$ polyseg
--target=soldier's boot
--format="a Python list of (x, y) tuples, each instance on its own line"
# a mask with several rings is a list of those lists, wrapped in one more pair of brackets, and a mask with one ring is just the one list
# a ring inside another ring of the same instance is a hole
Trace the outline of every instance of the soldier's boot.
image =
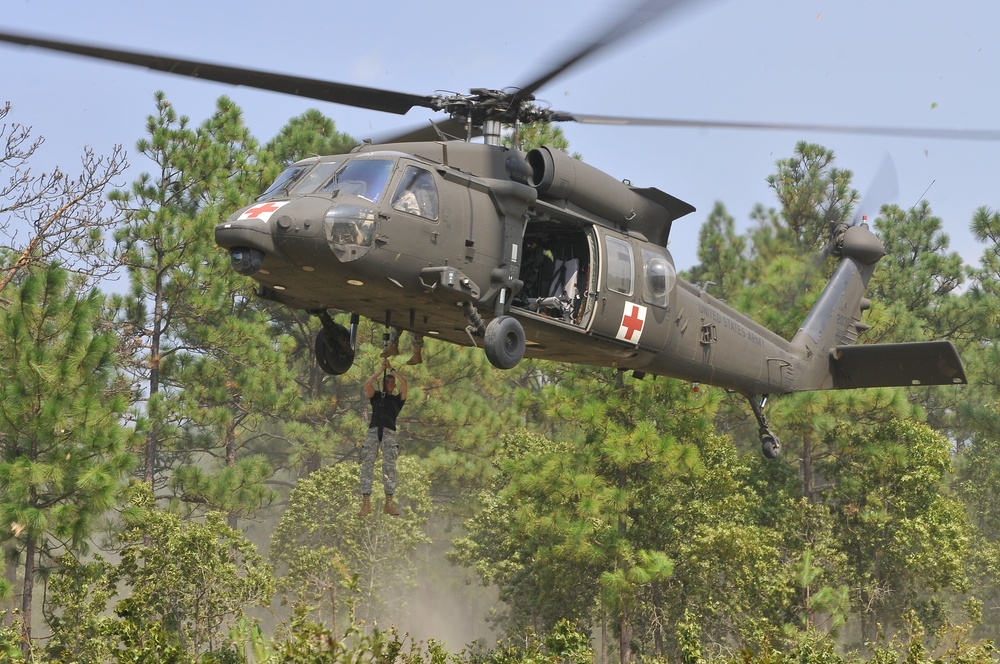
[(422, 363), (422, 348), (419, 346), (415, 346), (413, 349), (413, 354), (411, 358), (407, 361), (406, 365), (418, 365)]
[(362, 505), (359, 514), (362, 517), (370, 515), (372, 511), (370, 498), (370, 494), (362, 494)]
[(386, 494), (384, 508), (383, 510), (385, 514), (392, 516), (399, 516), (400, 514), (394, 503), (392, 494)]
[(393, 343), (385, 348), (380, 355), (380, 357), (385, 358), (398, 355), (399, 353), (399, 349), (397, 344)]

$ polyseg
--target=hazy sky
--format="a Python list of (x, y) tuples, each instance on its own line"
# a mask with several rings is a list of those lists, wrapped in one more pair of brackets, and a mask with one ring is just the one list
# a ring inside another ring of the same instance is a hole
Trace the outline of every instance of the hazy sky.
[[(658, 19), (624, 43), (586, 61), (536, 94), (556, 109), (582, 113), (694, 119), (913, 127), (1000, 129), (1000, 0), (930, 2), (923, 0), (703, 0), (695, 7)], [(507, 0), (497, 3), (458, 1), (389, 2), (173, 0), (167, 4), (138, 0), (2, 0), (1, 28), (419, 94), (512, 86), (526, 82), (622, 5), (608, 0)], [(790, 132), (565, 125), (570, 145), (590, 163), (638, 186), (655, 186), (693, 204), (699, 211), (676, 223), (669, 247), (681, 268), (695, 263), (697, 231), (718, 199), (745, 230), (753, 204), (777, 205), (765, 182), (776, 161), (791, 156), (797, 140), (816, 142), (835, 150), (837, 166), (854, 171), (854, 186), (864, 194), (886, 152), (892, 156), (899, 175), (899, 204), (909, 208), (925, 195), (967, 263), (977, 263), (981, 250), (967, 229), (977, 206), (1000, 208), (1000, 141), (959, 141)], [(0, 100), (14, 104), (7, 121), (31, 125), (47, 142), (33, 168), (77, 170), (83, 145), (107, 154), (115, 143), (132, 150), (154, 108), (153, 93), (162, 89), (177, 109), (198, 124), (212, 112), (217, 96), (228, 94), (245, 110), (248, 127), (265, 141), (292, 117), (314, 106), (336, 121), (338, 129), (363, 139), (426, 122), (432, 113), (418, 109), (399, 116), (178, 77), (88, 59), (0, 45)], [(132, 153), (130, 179), (152, 165)]]

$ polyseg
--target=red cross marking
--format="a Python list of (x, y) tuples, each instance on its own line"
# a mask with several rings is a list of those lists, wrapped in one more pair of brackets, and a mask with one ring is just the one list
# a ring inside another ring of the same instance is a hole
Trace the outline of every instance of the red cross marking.
[(624, 337), (626, 341), (632, 341), (633, 334), (637, 332), (641, 333), (645, 321), (639, 315), (639, 309), (637, 305), (628, 302), (630, 309), (623, 317), (621, 325), (627, 330)]
[(249, 208), (241, 216), (244, 218), (258, 218), (260, 215), (272, 213), (282, 206), (269, 202)]

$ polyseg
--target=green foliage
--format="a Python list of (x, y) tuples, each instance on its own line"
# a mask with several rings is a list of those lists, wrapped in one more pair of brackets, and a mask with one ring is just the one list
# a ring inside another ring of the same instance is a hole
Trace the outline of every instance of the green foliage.
[(948, 619), (935, 602), (928, 601), (927, 592), (934, 593), (947, 589), (962, 590), (967, 584), (964, 566), (971, 540), (970, 528), (962, 505), (944, 491), (943, 480), (951, 468), (950, 442), (927, 426), (907, 421), (895, 420), (852, 437), (850, 443), (822, 469), (826, 476), (836, 478), (837, 488), (829, 500), (836, 523), (836, 535), (848, 560), (845, 573), (854, 592), (852, 603), (861, 616), (869, 638), (874, 637), (871, 627), (876, 621), (886, 625), (899, 622), (905, 613), (915, 609), (929, 624), (940, 625)]
[(692, 283), (709, 291), (715, 296), (723, 300), (727, 300), (740, 291), (747, 282), (749, 265), (746, 254), (747, 246), (747, 239), (738, 235), (735, 230), (735, 219), (727, 213), (721, 202), (717, 202), (699, 231), (698, 254), (699, 263), (693, 267), (685, 277)]
[(21, 647), (23, 636), (23, 626), (19, 620), (8, 621), (6, 610), (0, 613), (0, 659), (5, 662), (9, 662), (13, 664), (26, 661)]
[(928, 338), (940, 339), (951, 336), (953, 317), (949, 309), (958, 305), (958, 300), (945, 297), (962, 285), (965, 279), (965, 269), (960, 255), (955, 252), (948, 252), (949, 238), (942, 230), (944, 221), (932, 214), (929, 204), (922, 200), (918, 205), (906, 211), (896, 206), (885, 206), (874, 225), (886, 249), (886, 255), (880, 263), (869, 289), (873, 299), (911, 313), (920, 322), (915, 333), (910, 325), (903, 330), (881, 329), (876, 332), (880, 339), (913, 341)]
[(230, 626), (246, 609), (270, 598), (274, 589), (271, 573), (253, 544), (227, 525), (219, 513), (209, 513), (204, 524), (184, 523), (175, 515), (152, 509), (151, 497), (137, 486), (133, 490), (133, 506), (139, 512), (132, 515), (122, 539), (121, 561), (116, 568), (116, 579), (131, 589), (131, 594), (116, 605), (116, 612), (127, 628), (122, 640), (129, 646), (128, 636), (138, 644), (157, 635), (145, 632), (148, 625), (163, 625), (172, 639), (187, 652), (198, 654), (215, 648), (223, 642)]
[(833, 228), (849, 220), (851, 210), (858, 199), (858, 192), (850, 186), (851, 172), (833, 167), (834, 153), (830, 150), (814, 144), (800, 142), (796, 144), (794, 157), (777, 161), (778, 172), (767, 179), (780, 204), (781, 224), (762, 226), (754, 237), (754, 247), (758, 255), (767, 258), (772, 250), (786, 251), (791, 248), (804, 254), (824, 249)]
[[(506, 147), (515, 147), (522, 150), (527, 151), (537, 147), (546, 146), (568, 152), (569, 143), (561, 127), (549, 122), (538, 122), (520, 126), (516, 135), (513, 131), (504, 135), (500, 143)], [(573, 153), (574, 158), (580, 159), (581, 155)]]
[(336, 130), (334, 121), (326, 117), (316, 109), (310, 109), (299, 116), (293, 118), (280, 129), (278, 134), (264, 146), (264, 152), (277, 163), (284, 166), (304, 158), (319, 155), (345, 154), (360, 143), (350, 136)]
[(175, 515), (155, 509), (147, 486), (136, 484), (129, 489), (129, 502), (123, 514), (125, 528), (119, 540), (120, 562), (114, 564), (98, 556), (86, 564), (65, 556), (57, 573), (53, 575), (49, 622), (53, 633), (47, 651), (54, 661), (119, 662), (145, 661), (166, 662), (223, 661), (232, 647), (230, 629), (244, 618), (248, 609), (268, 602), (275, 588), (270, 570), (249, 540), (227, 526), (219, 513), (208, 514), (204, 523), (184, 523)]
[(484, 652), (472, 652), (466, 661), (470, 664), (585, 664), (594, 661), (594, 653), (587, 635), (581, 631), (569, 620), (561, 619), (547, 633), (536, 634), (534, 630), (527, 630), (522, 637), (515, 639), (510, 638), (496, 643), (494, 647)]
[[(775, 401), (770, 409), (771, 426), (782, 436), (784, 458), (799, 459), (799, 488), (780, 482), (772, 468), (761, 474), (758, 487), (766, 502), (769, 527), (784, 530), (783, 540), (798, 576), (793, 581), (799, 614), (796, 629), (832, 628), (850, 615), (862, 617), (862, 629), (869, 630), (880, 619), (898, 626), (900, 613), (914, 606), (931, 625), (947, 620), (946, 604), (956, 610), (966, 583), (960, 569), (969, 563), (971, 536), (958, 504), (944, 488), (951, 468), (944, 463), (950, 446), (942, 437), (931, 443), (928, 428), (892, 420), (928, 421), (933, 427), (953, 429), (960, 440), (979, 423), (991, 422), (987, 400), (948, 387), (793, 394)], [(833, 153), (818, 146), (798, 144), (794, 158), (777, 162), (778, 172), (768, 179), (782, 207), (772, 211), (759, 206), (750, 215), (758, 224), (747, 236), (751, 251), (742, 259), (742, 246), (719, 205), (703, 228), (699, 256), (704, 263), (691, 269), (692, 277), (720, 282), (728, 301), (789, 339), (824, 285), (833, 262), (818, 259), (828, 234), (849, 220), (858, 194), (850, 188), (850, 172), (833, 168)], [(948, 238), (925, 202), (908, 211), (886, 206), (875, 223), (888, 252), (871, 285), (872, 307), (866, 341), (907, 341), (948, 337), (965, 347), (966, 358), (981, 356), (980, 348), (966, 344), (993, 300), (983, 297), (1000, 272), (986, 269), (975, 274), (982, 281), (960, 299), (954, 296), (965, 275), (959, 257), (947, 251)], [(755, 439), (744, 414), (725, 405), (716, 424), (748, 440)], [(983, 208), (973, 222), (983, 240), (995, 244), (1000, 224)], [(986, 496), (993, 481), (981, 476), (962, 485), (972, 495)], [(861, 490), (870, 498), (879, 495), (882, 508), (865, 511), (856, 501)], [(878, 560), (866, 575), (860, 571), (859, 552), (872, 552)], [(975, 468), (966, 465), (966, 475), (988, 474), (987, 451)], [(784, 496), (807, 498), (794, 509), (782, 508)], [(920, 478), (915, 484), (899, 485), (900, 473)], [(984, 570), (989, 568), (989, 545), (983, 545)], [(904, 559), (890, 562), (890, 550), (901, 552)], [(924, 498), (904, 495), (920, 486)], [(843, 589), (852, 588), (848, 613)], [(988, 248), (982, 264), (995, 266)], [(869, 588), (865, 604), (860, 599), (863, 586)], [(890, 539), (876, 544), (876, 531)], [(730, 275), (753, 275), (745, 279), (724, 279)], [(970, 366), (974, 381), (982, 369)], [(871, 471), (885, 463), (885, 473)], [(914, 566), (928, 565), (919, 575)]]
[[(373, 495), (375, 513), (367, 517), (358, 516), (360, 501), (358, 497), (359, 467), (357, 463), (343, 463), (323, 468), (300, 480), (290, 495), (288, 508), (272, 534), (270, 557), (279, 572), (279, 585), (285, 599), (311, 619), (338, 628), (355, 605), (361, 617), (370, 623), (385, 622), (386, 613), (399, 602), (395, 594), (411, 582), (412, 565), (411, 556), (418, 546), (428, 541), (422, 530), (431, 511), (428, 477), (413, 458), (402, 456), (398, 459), (396, 500), (402, 514), (395, 518), (381, 513), (378, 495)], [(351, 586), (359, 591), (359, 598), (350, 590)]]
[(738, 459), (730, 442), (706, 431), (704, 417), (718, 402), (708, 395), (696, 396), (675, 381), (626, 381), (616, 372), (572, 368), (561, 371), (563, 380), (545, 394), (544, 412), (560, 420), (565, 436), (574, 437), (574, 424), (584, 429), (581, 443), (558, 442), (525, 432), (505, 435), (496, 460), (498, 471), (480, 499), (483, 509), (466, 524), (468, 535), (455, 541), (455, 561), (475, 568), (483, 579), (497, 585), (512, 614), (500, 617), (514, 634), (533, 624), (552, 626), (563, 617), (591, 626), (601, 605), (613, 616), (617, 634), (645, 653), (677, 652), (676, 634), (667, 627), (687, 616), (705, 627), (705, 640), (736, 638), (759, 642), (768, 633), (767, 622), (781, 619), (790, 579), (774, 571), (773, 561), (781, 558), (780, 536), (760, 525), (763, 504), (749, 482), (749, 468)]
[(824, 629), (833, 634), (845, 624), (849, 609), (849, 588), (844, 584), (833, 586), (824, 584), (824, 577), (829, 575), (829, 571), (817, 564), (814, 549), (805, 549), (795, 569), (796, 575), (796, 584), (803, 597), (801, 607), (800, 624), (808, 631)]
[[(133, 433), (121, 423), (127, 408), (127, 389), (115, 379), (113, 364), (117, 340), (111, 331), (100, 331), (103, 299), (97, 291), (79, 294), (73, 290), (66, 271), (54, 265), (30, 270), (20, 283), (9, 306), (0, 310), (0, 540), (9, 560), (18, 562), (21, 570), (21, 609), (26, 639), (30, 638), (36, 569), (59, 550), (86, 551), (98, 521), (115, 503), (122, 482), (135, 461), (129, 449)], [(10, 593), (7, 582), (0, 590)]]
[(116, 649), (111, 637), (115, 631), (115, 618), (107, 613), (109, 603), (117, 594), (114, 578), (113, 566), (106, 563), (102, 556), (95, 554), (91, 562), (83, 563), (69, 554), (59, 558), (57, 571), (49, 578), (46, 608), (46, 621), (51, 631), (51, 636), (44, 651), (54, 661), (105, 662), (113, 656)]
[(463, 660), (446, 652), (439, 643), (431, 640), (426, 645), (409, 639), (409, 634), (400, 634), (394, 627), (387, 630), (376, 628), (366, 632), (353, 622), (342, 632), (336, 632), (325, 626), (311, 621), (301, 611), (297, 611), (286, 631), (274, 639), (264, 648), (258, 650), (257, 664), (443, 664), (450, 662), (458, 664)]

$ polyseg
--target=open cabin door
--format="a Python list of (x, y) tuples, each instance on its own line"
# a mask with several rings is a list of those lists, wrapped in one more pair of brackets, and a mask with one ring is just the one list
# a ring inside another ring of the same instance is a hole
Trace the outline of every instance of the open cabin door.
[(532, 219), (527, 222), (522, 243), (523, 258), (520, 273), (524, 286), (513, 302), (513, 306), (544, 318), (549, 322), (564, 324), (581, 332), (587, 331), (592, 316), (597, 283), (596, 260), (596, 238), (592, 226), (566, 223), (550, 220)]

